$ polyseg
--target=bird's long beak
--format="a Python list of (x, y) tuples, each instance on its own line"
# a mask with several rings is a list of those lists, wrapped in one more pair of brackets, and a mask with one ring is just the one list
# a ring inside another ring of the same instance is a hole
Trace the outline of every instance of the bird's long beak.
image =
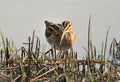
[(59, 46), (60, 46), (64, 37), (66, 33), (66, 31), (63, 31), (63, 33), (61, 37), (61, 40)]
[(62, 37), (61, 35), (61, 40), (59, 46), (60, 46), (65, 35), (67, 33), (72, 31), (72, 28), (70, 27), (66, 27), (63, 32)]

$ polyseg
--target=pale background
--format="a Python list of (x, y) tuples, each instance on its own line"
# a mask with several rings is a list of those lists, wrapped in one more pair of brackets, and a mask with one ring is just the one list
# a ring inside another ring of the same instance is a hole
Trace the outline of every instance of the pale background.
[(98, 53), (100, 53), (100, 52), (102, 41), (105, 41), (105, 37), (108, 27), (111, 26), (111, 28), (109, 33), (108, 46), (107, 51), (108, 53), (109, 46), (112, 41), (112, 39), (115, 37), (119, 42), (120, 38), (120, 0), (0, 0), (0, 28), (4, 35), (10, 39), (14, 40), (15, 45), (19, 48), (24, 44), (21, 43), (26, 42), (27, 42), (28, 38), (28, 36), (31, 36), (32, 35), (32, 31), (35, 30), (36, 31), (36, 35), (41, 39), (41, 44), (44, 43), (46, 44), (47, 48), (50, 48), (49, 44), (47, 44), (44, 34), (45, 26), (44, 21), (47, 20), (57, 22), (61, 22), (65, 20), (69, 20), (72, 21), (74, 27), (75, 33), (76, 31), (77, 41), (75, 47), (75, 51), (77, 51), (80, 55), (84, 55), (86, 53), (83, 47), (86, 47), (87, 49), (87, 38), (88, 20), (91, 13), (92, 15), (92, 23), (91, 27), (92, 31), (92, 38), (94, 45), (96, 45)]

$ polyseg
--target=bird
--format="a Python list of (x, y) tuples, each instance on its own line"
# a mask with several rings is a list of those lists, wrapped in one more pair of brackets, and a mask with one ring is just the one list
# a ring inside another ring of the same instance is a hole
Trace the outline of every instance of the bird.
[(51, 46), (56, 48), (58, 50), (62, 51), (66, 51), (71, 48), (73, 48), (73, 46), (76, 40), (76, 36), (72, 25), (71, 21), (64, 21), (61, 23), (57, 23), (46, 21), (45, 22), (45, 27), (46, 25), (45, 34), (46, 38), (48, 42)]

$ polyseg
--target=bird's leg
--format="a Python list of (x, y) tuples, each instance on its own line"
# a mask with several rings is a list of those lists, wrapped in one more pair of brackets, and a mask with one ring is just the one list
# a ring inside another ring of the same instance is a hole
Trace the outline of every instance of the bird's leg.
[(58, 58), (60, 59), (63, 59), (64, 57), (64, 52), (61, 50), (60, 49), (58, 56), (59, 54)]
[(56, 62), (56, 48), (55, 43), (53, 49), (53, 50), (55, 62)]
[(70, 50), (71, 59), (73, 59), (74, 55), (73, 57), (74, 53), (73, 48), (72, 46)]

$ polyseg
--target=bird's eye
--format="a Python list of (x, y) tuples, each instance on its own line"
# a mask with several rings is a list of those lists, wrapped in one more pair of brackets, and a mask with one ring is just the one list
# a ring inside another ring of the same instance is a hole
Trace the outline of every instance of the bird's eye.
[(72, 25), (68, 24), (69, 27)]

